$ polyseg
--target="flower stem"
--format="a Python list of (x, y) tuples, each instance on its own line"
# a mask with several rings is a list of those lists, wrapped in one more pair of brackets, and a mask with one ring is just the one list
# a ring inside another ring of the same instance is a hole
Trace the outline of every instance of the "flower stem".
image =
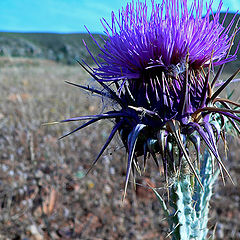
[[(203, 191), (195, 176), (190, 176), (190, 174), (182, 173), (179, 177), (175, 177), (172, 184), (170, 188), (170, 197), (169, 206), (173, 208), (172, 214), (169, 214), (168, 222), (170, 226), (172, 240), (190, 240), (194, 239), (199, 240), (205, 240), (208, 232), (207, 224), (208, 222), (209, 204), (212, 194), (212, 189), (215, 182), (219, 174), (219, 170), (213, 171), (213, 158), (209, 152), (205, 150), (203, 155), (200, 156), (201, 160), (201, 166), (198, 172), (202, 184), (205, 191)], [(170, 212), (170, 210), (165, 207), (164, 211)], [(160, 198), (161, 202), (161, 206), (163, 206), (162, 201), (164, 200)]]

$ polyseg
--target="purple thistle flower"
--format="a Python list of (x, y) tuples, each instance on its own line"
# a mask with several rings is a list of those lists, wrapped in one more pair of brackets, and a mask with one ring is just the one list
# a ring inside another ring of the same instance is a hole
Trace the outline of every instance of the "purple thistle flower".
[(163, 0), (162, 4), (156, 4), (152, 0), (152, 10), (150, 14), (146, 3), (129, 3), (126, 8), (119, 12), (119, 17), (112, 13), (112, 24), (110, 25), (104, 20), (102, 22), (109, 39), (105, 42), (104, 48), (99, 48), (103, 51), (98, 57), (102, 60), (94, 70), (94, 74), (99, 77), (104, 81), (118, 80), (123, 79), (139, 79), (145, 74), (146, 70), (152, 67), (161, 68), (166, 74), (169, 73), (172, 77), (176, 76), (180, 73), (184, 72), (187, 53), (189, 50), (189, 59), (188, 64), (190, 70), (199, 70), (201, 67), (209, 65), (211, 57), (214, 62), (213, 65), (218, 65), (233, 60), (234, 56), (223, 60), (230, 46), (231, 38), (233, 38), (228, 36), (233, 20), (229, 27), (225, 29), (219, 22), (219, 19), (222, 1), (212, 21), (209, 16), (212, 14), (211, 3), (204, 18), (202, 18), (203, 5), (203, 1), (195, 1), (189, 12), (187, 6), (187, 1), (177, 1), (179, 0), (167, 1)]
[[(114, 136), (118, 131), (129, 154), (126, 181), (126, 187), (133, 164), (138, 166), (138, 156), (144, 156), (144, 167), (149, 152), (159, 167), (157, 154), (161, 155), (166, 179), (168, 170), (172, 164), (181, 164), (181, 158), (184, 157), (201, 185), (193, 163), (188, 154), (188, 142), (193, 142), (198, 156), (200, 149), (200, 137), (217, 160), (220, 167), (229, 175), (220, 158), (216, 145), (220, 136), (221, 128), (224, 124), (224, 116), (230, 120), (236, 130), (240, 132), (236, 122), (240, 122), (239, 111), (230, 106), (239, 107), (239, 104), (217, 97), (234, 78), (240, 70), (235, 73), (214, 92), (214, 86), (218, 81), (223, 68), (224, 64), (236, 59), (236, 52), (233, 56), (229, 55), (237, 29), (229, 36), (236, 14), (227, 28), (223, 28), (223, 23), (219, 22), (220, 12), (222, 5), (221, 0), (215, 15), (212, 10), (212, 0), (206, 8), (206, 15), (202, 18), (203, 8), (203, 0), (194, 1), (190, 9), (187, 8), (187, 0), (163, 0), (162, 4), (157, 4), (152, 0), (152, 8), (150, 12), (146, 3), (132, 1), (116, 15), (112, 12), (112, 22), (110, 23), (103, 19), (102, 24), (108, 37), (103, 48), (94, 40), (102, 52), (95, 58), (89, 51), (97, 66), (92, 68), (86, 64), (79, 63), (100, 85), (103, 89), (97, 89), (70, 83), (71, 84), (115, 101), (120, 106), (120, 110), (114, 110), (100, 115), (86, 116), (64, 120), (62, 122), (85, 120), (89, 118), (89, 121), (66, 135), (64, 137), (102, 119), (115, 119), (115, 124), (109, 137), (93, 164), (94, 165), (107, 147)], [(221, 117), (222, 121), (221, 127), (209, 122), (210, 116), (213, 119)], [(221, 66), (211, 82), (210, 74), (215, 66)], [(179, 161), (175, 163), (174, 155), (177, 147)]]

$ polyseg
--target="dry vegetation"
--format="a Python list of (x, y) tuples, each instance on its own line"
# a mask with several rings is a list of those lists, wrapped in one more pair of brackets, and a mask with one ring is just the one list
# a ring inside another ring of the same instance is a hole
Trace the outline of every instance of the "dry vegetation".
[[(90, 81), (88, 76), (77, 66), (69, 66), (59, 65), (50, 61), (40, 60), (0, 58), (0, 205), (0, 239), (88, 239), (92, 240), (103, 239), (129, 239), (146, 240), (165, 239), (168, 229), (159, 205), (152, 192), (145, 188), (138, 186), (136, 194), (130, 185), (126, 199), (123, 204), (121, 200), (123, 186), (125, 178), (125, 153), (121, 146), (120, 140), (116, 137), (114, 141), (94, 169), (87, 177), (83, 177), (85, 172), (89, 168), (109, 133), (111, 122), (107, 121), (100, 122), (66, 138), (59, 141), (58, 137), (74, 128), (78, 124), (65, 124), (42, 127), (42, 123), (63, 119), (72, 116), (98, 113), (102, 111), (101, 99), (92, 97), (76, 88), (65, 84), (64, 80), (80, 83)], [(226, 164), (236, 184), (235, 187), (228, 182), (224, 188), (221, 182), (215, 187), (215, 194), (211, 204), (211, 217), (209, 225), (212, 230), (217, 222), (216, 233), (217, 239), (240, 239), (240, 189), (239, 140), (231, 141), (229, 158)], [(162, 179), (158, 174), (154, 165), (149, 161), (147, 172), (143, 177), (139, 177), (137, 181), (145, 186), (149, 183), (159, 188), (163, 187)], [(163, 194), (164, 190), (159, 190)]]

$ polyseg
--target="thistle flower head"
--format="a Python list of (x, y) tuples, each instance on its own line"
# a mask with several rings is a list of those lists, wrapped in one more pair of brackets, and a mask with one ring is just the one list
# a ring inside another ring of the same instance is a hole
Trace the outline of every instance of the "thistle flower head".
[[(236, 121), (240, 121), (238, 115), (239, 111), (232, 109), (231, 104), (238, 107), (239, 105), (228, 100), (218, 98), (219, 94), (233, 79), (237, 75), (238, 71), (226, 81), (214, 92), (215, 83), (218, 83), (219, 77), (225, 63), (235, 60), (236, 54), (230, 56), (229, 54), (237, 28), (232, 35), (228, 35), (234, 23), (234, 17), (227, 28), (223, 28), (223, 23), (219, 22), (220, 12), (222, 5), (221, 0), (215, 15), (212, 10), (212, 1), (206, 7), (206, 13), (203, 18), (203, 0), (195, 0), (189, 10), (187, 6), (187, 0), (163, 0), (162, 4), (157, 4), (152, 0), (152, 9), (148, 8), (146, 2), (131, 2), (117, 14), (112, 13), (112, 19), (110, 23), (103, 19), (102, 24), (107, 35), (103, 48), (95, 41), (101, 52), (96, 58), (90, 53), (97, 66), (93, 68), (80, 63), (83, 68), (99, 83), (102, 89), (95, 89), (79, 85), (76, 86), (108, 98), (114, 101), (120, 106), (120, 110), (115, 110), (98, 115), (67, 119), (62, 122), (91, 119), (91, 120), (73, 131), (74, 132), (101, 119), (108, 118), (115, 118), (115, 125), (106, 143), (93, 164), (97, 161), (112, 139), (118, 131), (129, 154), (126, 181), (127, 183), (133, 163), (137, 167), (138, 157), (143, 155), (145, 164), (147, 157), (147, 152), (151, 154), (157, 165), (159, 165), (157, 154), (161, 155), (166, 175), (170, 165), (175, 161), (177, 151), (180, 165), (182, 156), (186, 159), (193, 173), (197, 176), (194, 165), (188, 154), (189, 141), (194, 145), (198, 154), (200, 150), (200, 138), (204, 141), (217, 160), (221, 168), (225, 169), (218, 153), (216, 144), (219, 138), (223, 124), (216, 124), (217, 117), (224, 121), (224, 116), (229, 119), (235, 128), (239, 131)], [(219, 71), (210, 79), (214, 66), (220, 66)]]
[(171, 1), (163, 0), (162, 4), (155, 4), (153, 0), (151, 12), (148, 8), (146, 3), (137, 2), (136, 4), (130, 3), (116, 15), (112, 12), (112, 23), (108, 24), (104, 19), (102, 22), (108, 37), (102, 52), (98, 57), (102, 60), (94, 71), (95, 75), (99, 77), (104, 81), (117, 81), (121, 79), (133, 79), (146, 80), (142, 77), (148, 73), (150, 68), (157, 68), (158, 72), (162, 71), (167, 75), (174, 78), (180, 73), (184, 73), (187, 55), (189, 52), (189, 58), (187, 63), (192, 71), (200, 70), (201, 67), (209, 65), (211, 58), (214, 62), (213, 65), (218, 65), (233, 59), (229, 58), (222, 61), (230, 45), (231, 36), (228, 36), (230, 28), (225, 28), (219, 23), (219, 19), (222, 3), (221, 1), (217, 11), (211, 19), (211, 14), (213, 14), (211, 7), (212, 1), (208, 7), (206, 15), (202, 18), (203, 10), (203, 0), (194, 1), (190, 10), (188, 9), (186, 0), (182, 1), (176, 0)]

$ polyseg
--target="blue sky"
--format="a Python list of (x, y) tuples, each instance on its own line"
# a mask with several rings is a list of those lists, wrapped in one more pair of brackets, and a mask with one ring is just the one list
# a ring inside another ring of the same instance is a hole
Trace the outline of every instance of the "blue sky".
[[(86, 32), (84, 25), (86, 25), (91, 32), (103, 32), (99, 19), (103, 17), (110, 20), (111, 10), (116, 11), (130, 1), (128, 0), (0, 0), (0, 31), (10, 31), (33, 32), (60, 32), (64, 33), (79, 32)], [(229, 7), (231, 12), (234, 12), (240, 9), (240, 0), (224, 0), (225, 3), (223, 9), (224, 11)], [(215, 6), (217, 6), (220, 0), (215, 0)], [(151, 0), (146, 0), (149, 4)], [(160, 1), (156, 0), (156, 2), (162, 2)], [(191, 0), (188, 0), (190, 4)]]

